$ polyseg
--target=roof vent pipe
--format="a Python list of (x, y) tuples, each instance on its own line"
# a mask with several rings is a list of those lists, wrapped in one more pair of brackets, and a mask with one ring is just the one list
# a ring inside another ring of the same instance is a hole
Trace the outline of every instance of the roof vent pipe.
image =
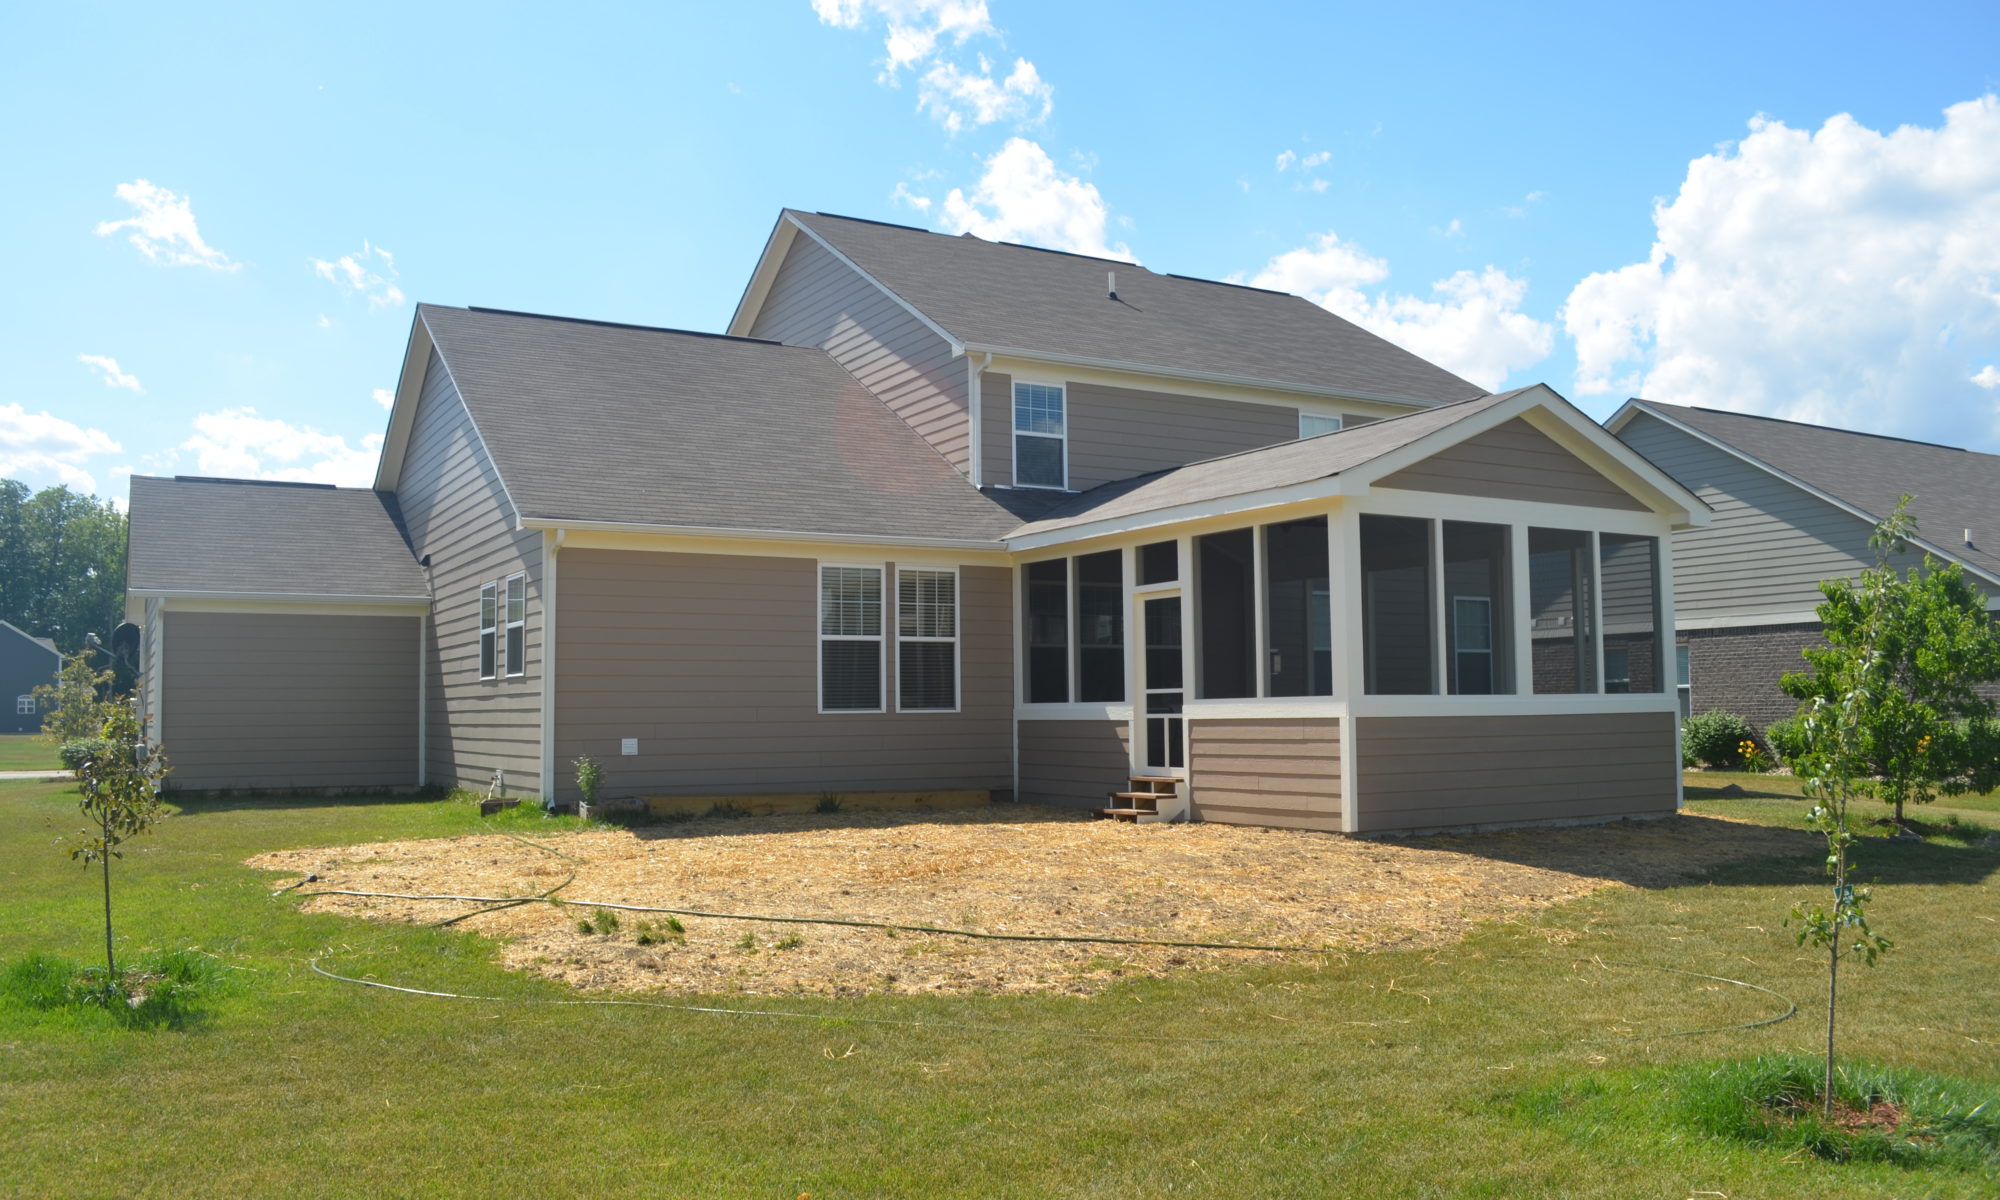
[(1966, 547), (1974, 547), (1972, 531), (1969, 527), (1963, 530), (1963, 542)]
[(1117, 293), (1115, 271), (1107, 271), (1107, 294), (1109, 299), (1115, 301), (1119, 298)]

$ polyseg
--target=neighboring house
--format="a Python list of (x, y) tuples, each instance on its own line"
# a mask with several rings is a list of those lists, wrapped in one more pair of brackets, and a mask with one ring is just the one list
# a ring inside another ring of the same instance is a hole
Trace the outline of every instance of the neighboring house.
[(417, 310), (374, 490), (139, 478), (132, 485), (131, 609), (146, 629), (147, 694), (182, 788), (463, 785), (574, 800), (573, 759), (602, 759), (609, 795), (968, 791), (1095, 807), (1137, 775), (1173, 780), (1162, 814), (1358, 832), (1670, 813), (1679, 802), (1675, 715), (1663, 667), (1672, 591), (1661, 539), (1708, 518), (1700, 501), (1543, 386), (1492, 396), (1295, 296), (1150, 272), (1129, 264), (787, 210), (725, 336), (431, 304)]
[(1819, 581), (1854, 577), (1876, 560), (1868, 543), (1874, 527), (1908, 492), (1920, 535), (1898, 565), (1908, 567), (1927, 554), (1962, 566), (1971, 580), (1991, 597), (2000, 597), (2000, 457), (1954, 447), (1760, 417), (1635, 399), (1627, 402), (1606, 424), (1615, 435), (1699, 496), (1715, 512), (1711, 525), (1678, 532), (1673, 539), (1678, 675), (1684, 715), (1724, 709), (1744, 716), (1760, 731), (1795, 712), (1798, 704), (1777, 687), (1783, 673), (1806, 668), (1799, 652), (1820, 640)]
[(61, 654), (51, 639), (34, 637), (8, 622), (0, 620), (0, 702), (7, 706), (0, 710), (0, 733), (33, 733), (41, 731), (44, 710), (34, 693), (36, 686), (53, 685), (61, 664)]

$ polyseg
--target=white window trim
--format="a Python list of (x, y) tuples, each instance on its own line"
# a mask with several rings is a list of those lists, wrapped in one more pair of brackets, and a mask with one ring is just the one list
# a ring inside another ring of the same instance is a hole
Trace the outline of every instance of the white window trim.
[[(1069, 413), (1066, 382), (1028, 378), (1015, 378), (1010, 387), (1009, 429), (1010, 433), (1010, 475), (1014, 488), (1069, 491), (1067, 432)], [(1024, 386), (1037, 386), (1054, 388), (1061, 394), (1063, 409), (1063, 432), (1059, 435), (1046, 434), (1023, 431), (1018, 428), (1019, 389)], [(1018, 468), (1018, 442), (1021, 437), (1033, 437), (1058, 441), (1061, 447), (1062, 481), (1059, 485), (1020, 482)]]
[[(886, 706), (890, 688), (888, 641), (891, 614), (887, 607), (892, 601), (891, 589), (887, 586), (887, 562), (817, 561), (814, 581), (816, 601), (813, 610), (815, 677), (815, 708), (820, 715), (879, 715), (889, 711)], [(878, 706), (870, 709), (839, 708), (830, 710), (824, 706), (824, 656), (822, 646), (827, 640), (844, 641), (873, 641), (878, 643)], [(829, 568), (849, 568), (875, 571), (882, 584), (878, 589), (879, 599), (884, 608), (876, 635), (854, 635), (828, 634), (824, 633), (826, 596), (824, 586), (824, 571)]]
[(16, 716), (22, 716), (36, 715), (38, 711), (38, 703), (33, 693), (16, 696)]
[[(918, 565), (905, 566), (899, 563), (895, 570), (895, 593), (893, 599), (887, 597), (895, 617), (896, 668), (894, 675), (896, 713), (956, 714), (962, 711), (962, 694), (963, 590), (959, 568)], [(953, 647), (953, 698), (950, 708), (929, 707), (911, 708), (904, 706), (901, 688), (902, 645), (906, 642), (931, 643), (950, 642)], [(953, 634), (950, 638), (904, 635), (901, 626), (900, 582), (906, 571), (910, 573), (949, 574), (953, 581)]]
[[(1686, 715), (1692, 716), (1692, 676), (1691, 643), (1676, 641), (1673, 648), (1672, 667), (1675, 678), (1674, 692), (1677, 704)], [(1682, 681), (1681, 662), (1683, 654), (1687, 655), (1688, 665), (1685, 682)]]
[[(1299, 418), (1299, 437), (1302, 439), (1339, 431), (1345, 428), (1345, 419), (1343, 415), (1300, 410), (1298, 414)], [(1330, 421), (1333, 427), (1312, 433), (1307, 432), (1306, 425), (1309, 420)]]
[[(1495, 644), (1500, 631), (1495, 618), (1498, 607), (1491, 595), (1454, 594), (1449, 597), (1450, 672), (1447, 683), (1462, 686), (1459, 669), (1459, 656), (1465, 654), (1485, 654), (1488, 659), (1488, 683), (1496, 682), (1497, 657)], [(1484, 649), (1460, 647), (1459, 640), (1458, 604), (1464, 601), (1484, 604), (1487, 610), (1486, 625), (1488, 646)], [(1513, 692), (1466, 693), (1454, 686), (1446, 691), (1451, 695), (1509, 695)]]
[[(518, 572), (505, 577), (500, 597), (502, 608), (499, 613), (501, 638), (497, 658), (503, 677), (516, 678), (525, 676), (527, 599), (524, 572)], [(513, 656), (506, 653), (512, 630), (518, 626), (521, 630), (522, 649), (519, 662), (513, 661)], [(511, 606), (511, 593), (516, 580), (521, 583), (521, 620), (515, 621), (508, 610)]]
[[(489, 581), (481, 585), (478, 601), (479, 640), (477, 653), (479, 658), (478, 667), (480, 680), (492, 680), (499, 676), (502, 646), (500, 639), (500, 602), (496, 583)], [(486, 668), (485, 641), (489, 636), (493, 638), (493, 669), (490, 673)], [(493, 616), (493, 622), (490, 626), (487, 621), (489, 606)]]

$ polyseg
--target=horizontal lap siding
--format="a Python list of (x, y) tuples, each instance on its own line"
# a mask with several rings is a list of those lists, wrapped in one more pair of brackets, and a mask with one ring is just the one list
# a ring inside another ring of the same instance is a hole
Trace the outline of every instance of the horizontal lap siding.
[(1464, 495), (1644, 511), (1646, 506), (1528, 423), (1516, 418), (1379, 480), (1377, 486)]
[(1188, 722), (1190, 788), (1197, 820), (1337, 831), (1341, 830), (1340, 735), (1338, 719), (1303, 718), (1254, 720), (1192, 720)]
[(19, 697), (32, 695), (34, 687), (54, 684), (61, 662), (57, 654), (36, 642), (9, 629), (0, 629), (0, 706), (0, 732), (29, 733), (39, 732), (43, 718), (38, 703), (36, 712), (24, 714), (16, 712)]
[(1105, 720), (1026, 720), (1019, 723), (1019, 797), (1027, 803), (1096, 808), (1105, 806), (1109, 792), (1127, 789), (1131, 767), (1129, 724)]
[[(440, 357), (432, 353), (397, 494), (416, 555), (430, 555), (434, 598), (428, 654), (428, 782), (484, 789), (496, 770), (505, 770), (510, 794), (541, 795), (540, 755), (542, 628), (541, 533), (513, 530), (514, 516), (498, 475)], [(481, 585), (492, 581), (503, 605), (505, 576), (526, 573), (525, 676), (479, 679), (479, 606)]]
[(162, 742), (172, 765), (168, 786), (179, 789), (412, 787), (417, 783), (417, 724), (418, 618), (171, 612), (165, 623), (164, 652), (173, 669), (164, 682)]
[[(606, 795), (960, 789), (1003, 791), (1011, 787), (1012, 630), (1010, 573), (997, 567), (961, 567), (960, 713), (818, 714), (817, 562), (807, 559), (571, 549), (559, 556), (561, 597), (558, 615), (562, 668), (557, 677), (556, 754), (560, 763), (588, 754), (605, 763)], [(894, 639), (887, 645), (887, 697), (894, 708)], [(562, 797), (576, 795), (566, 770), (557, 782)], [(639, 755), (620, 754), (624, 738), (639, 739)], [(893, 588), (893, 563), (884, 581)]]
[(798, 235), (781, 266), (751, 330), (751, 336), (824, 349), (852, 375), (891, 408), (963, 473), (969, 471), (969, 437), (966, 363), (953, 355), (949, 343), (890, 297), (805, 235)]
[(1360, 832), (1657, 814), (1675, 810), (1679, 764), (1672, 713), (1607, 713), (1547, 716), (1358, 718), (1355, 731), (1357, 820)]

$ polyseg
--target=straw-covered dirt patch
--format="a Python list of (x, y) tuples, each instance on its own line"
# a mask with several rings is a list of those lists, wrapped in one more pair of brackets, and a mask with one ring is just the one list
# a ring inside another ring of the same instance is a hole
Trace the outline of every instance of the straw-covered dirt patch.
[(389, 920), (432, 923), (478, 911), (479, 903), (310, 894), (330, 890), (516, 898), (558, 888), (566, 904), (533, 903), (472, 916), (461, 924), (502, 940), (504, 963), (559, 978), (579, 987), (695, 993), (1093, 992), (1122, 977), (1204, 969), (1281, 957), (1265, 951), (979, 939), (931, 932), (699, 917), (617, 911), (613, 930), (592, 901), (753, 915), (833, 918), (1011, 933), (1297, 946), (1329, 953), (1438, 944), (1460, 938), (1474, 922), (1529, 912), (1615, 884), (1657, 887), (1715, 861), (1808, 850), (1800, 833), (1688, 814), (1647, 822), (1391, 841), (1215, 824), (1135, 825), (1089, 820), (1072, 811), (1007, 805), (959, 812), (839, 814), (738, 819), (538, 837), (535, 845), (501, 834), (276, 852), (249, 859), (251, 866), (319, 878), (299, 889), (309, 909)]

